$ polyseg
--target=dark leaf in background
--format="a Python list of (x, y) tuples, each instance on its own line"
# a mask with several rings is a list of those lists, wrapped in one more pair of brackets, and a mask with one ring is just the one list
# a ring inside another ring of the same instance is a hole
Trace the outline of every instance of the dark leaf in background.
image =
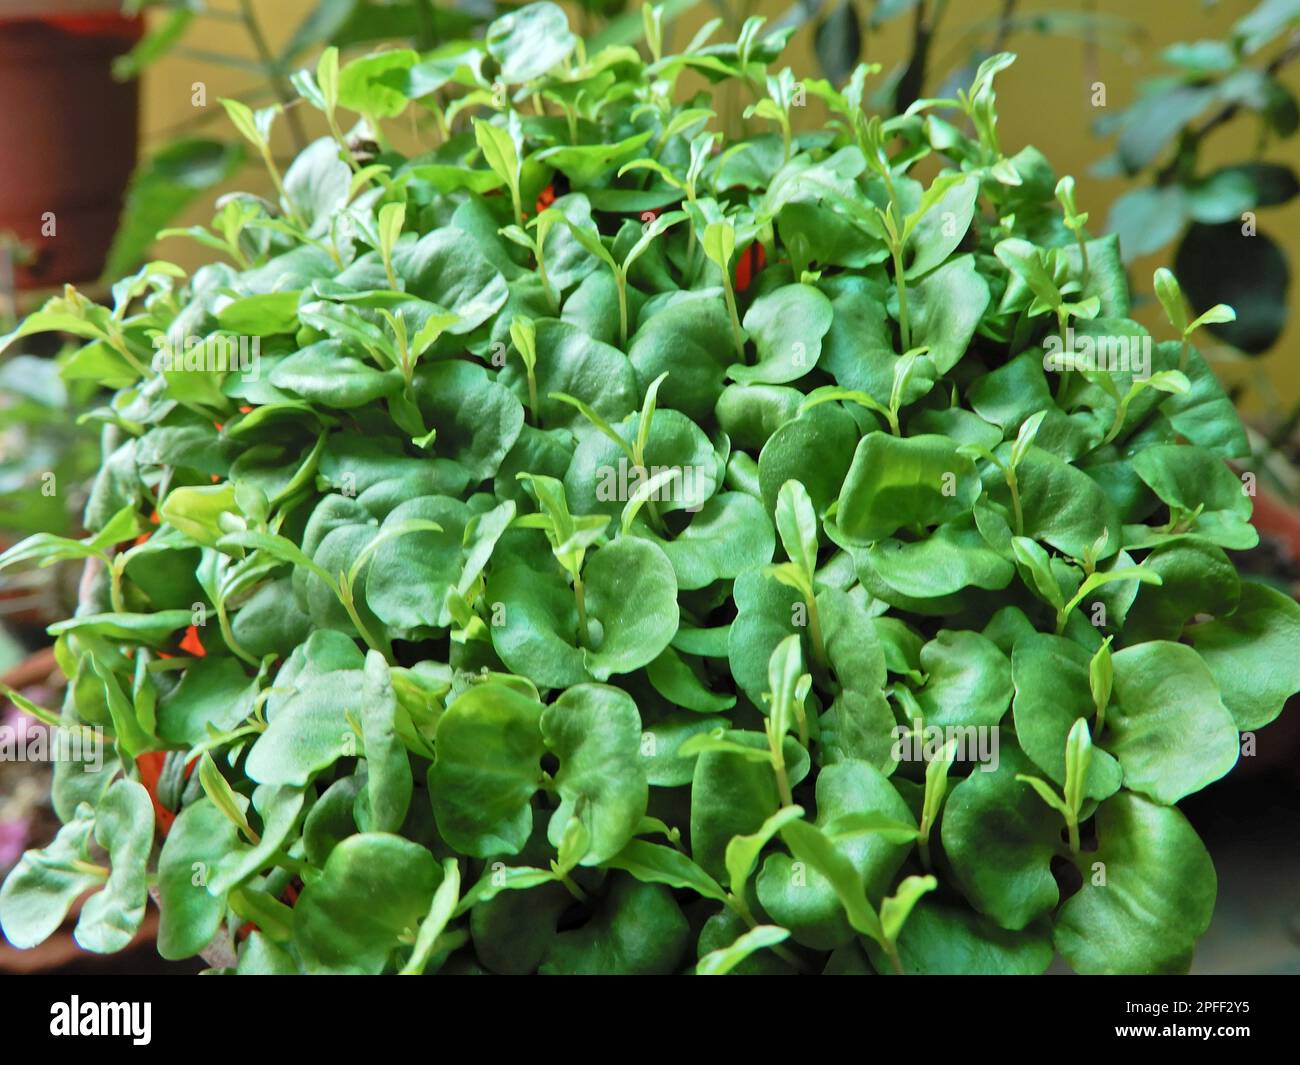
[(861, 28), (857, 12), (850, 0), (843, 0), (815, 27), (814, 48), (823, 72), (828, 79), (837, 84), (849, 77), (860, 56), (862, 41)]
[(1261, 354), (1273, 345), (1285, 327), (1290, 273), (1285, 254), (1275, 242), (1261, 232), (1253, 236), (1243, 236), (1241, 222), (1235, 221), (1217, 225), (1192, 224), (1179, 247), (1174, 268), (1197, 314), (1222, 301), (1237, 310), (1237, 321), (1207, 327), (1217, 336), (1248, 354)]
[(168, 145), (136, 170), (127, 193), (124, 211), (105, 268), (104, 277), (116, 278), (131, 272), (145, 258), (159, 231), (166, 227), (201, 194), (231, 177), (244, 158), (244, 151), (240, 143), (195, 138), (181, 140)]
[(1263, 207), (1277, 206), (1288, 202), (1300, 192), (1300, 181), (1293, 170), (1286, 165), (1273, 163), (1252, 163), (1223, 169), (1220, 173), (1238, 172), (1245, 174), (1255, 188), (1255, 199), (1254, 206)]

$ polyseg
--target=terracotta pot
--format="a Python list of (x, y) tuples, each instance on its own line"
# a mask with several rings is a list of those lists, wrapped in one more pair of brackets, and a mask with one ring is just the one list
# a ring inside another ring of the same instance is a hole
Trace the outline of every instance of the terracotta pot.
[(110, 70), (113, 59), (131, 48), (144, 32), (142, 19), (121, 17), (113, 0), (0, 0), (0, 143), (5, 146), (5, 163), (0, 169), (0, 234), (11, 233), (34, 255), (30, 262), (17, 262), (14, 277), (19, 290), (98, 278), (119, 220), (125, 188), (135, 164), (138, 132), (138, 83), (115, 81)]

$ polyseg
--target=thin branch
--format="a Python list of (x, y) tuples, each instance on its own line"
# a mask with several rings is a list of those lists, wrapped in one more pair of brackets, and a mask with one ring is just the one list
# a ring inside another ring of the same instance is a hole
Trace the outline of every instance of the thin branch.
[(929, 9), (927, 0), (920, 0), (914, 9), (912, 33), (912, 53), (907, 67), (897, 85), (894, 104), (895, 113), (901, 114), (917, 99), (923, 95), (930, 49), (936, 29), (947, 5), (947, 0), (936, 0), (932, 17), (927, 17)]
[(1099, 37), (1095, 21), (1097, 0), (1086, 0), (1085, 9), (1089, 16), (1093, 16), (1085, 33), (1084, 46), (1083, 50), (1086, 85), (1089, 89), (1100, 81), (1100, 54)]
[[(1178, 169), (1179, 160), (1189, 148), (1195, 148), (1214, 130), (1232, 120), (1242, 107), (1238, 101), (1226, 105), (1198, 127), (1185, 133), (1175, 158), (1157, 173), (1157, 184), (1165, 184), (1172, 180)], [(1300, 32), (1295, 32), (1286, 47), (1274, 57), (1264, 69), (1267, 75), (1274, 76), (1300, 56)]]
[(255, 61), (241, 56), (200, 49), (185, 45), (177, 45), (170, 51), (173, 57), (228, 67), (265, 77), (266, 70), (263, 65)]
[(1018, 2), (1018, 0), (1003, 0), (1002, 8), (998, 18), (998, 24), (991, 48), (991, 53), (997, 53), (1003, 50), (1010, 36)]
[(301, 152), (306, 145), (306, 136), (299, 116), (289, 108), (295, 97), (281, 69), (280, 62), (271, 51), (259, 23), (251, 0), (239, 0), (240, 9), (246, 28), (264, 66), (279, 101), (284, 108), (296, 151)]

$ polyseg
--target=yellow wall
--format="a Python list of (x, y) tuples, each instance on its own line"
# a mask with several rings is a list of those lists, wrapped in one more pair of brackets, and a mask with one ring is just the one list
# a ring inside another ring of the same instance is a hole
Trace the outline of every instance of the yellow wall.
[[(1091, 213), (1094, 229), (1104, 223), (1111, 201), (1129, 186), (1123, 182), (1089, 178), (1087, 166), (1109, 150), (1109, 143), (1092, 135), (1091, 126), (1099, 112), (1091, 106), (1089, 85), (1097, 78), (1105, 83), (1110, 108), (1122, 107), (1134, 98), (1138, 81), (1159, 72), (1158, 54), (1169, 42), (1224, 37), (1233, 22), (1256, 5), (1257, 0), (1222, 0), (1209, 8), (1195, 0), (1095, 0), (1099, 12), (1131, 19), (1140, 27), (1142, 45), (1104, 41), (1092, 70), (1080, 40), (1017, 33), (1006, 44), (1022, 58), (997, 80), (1002, 137), (1009, 155), (1028, 142), (1042, 149), (1059, 173), (1073, 173), (1078, 181), (1080, 206)], [(191, 101), (194, 82), (206, 83), (209, 110), (220, 112), (216, 99), (256, 88), (258, 77), (245, 71), (178, 56), (163, 60), (145, 74), (144, 135), (146, 150), (160, 144), (180, 126), (197, 118)], [(1267, 358), (1220, 365), (1224, 380), (1251, 385), (1251, 406), (1258, 412), (1291, 405), (1300, 395), (1300, 283), (1291, 286), (1291, 313), (1287, 331)], [(963, 39), (973, 27), (996, 16), (1003, 0), (952, 0), (931, 54), (942, 70), (963, 58)], [(195, 22), (185, 43), (203, 50), (252, 55), (252, 46), (238, 23), (201, 19)], [(1248, 159), (1257, 133), (1253, 119), (1243, 118), (1209, 139), (1203, 166)], [(1260, 213), (1261, 227), (1284, 246), (1294, 271), (1300, 268), (1300, 201)], [(283, 42), (311, 5), (311, 0), (254, 0), (273, 48)], [(907, 53), (910, 18), (900, 18), (865, 42), (866, 59), (883, 64), (886, 70)], [(798, 74), (815, 73), (809, 29), (797, 35), (786, 57)], [(1172, 254), (1172, 246), (1135, 264), (1133, 274), (1138, 291), (1149, 294), (1151, 273)], [(701, 4), (679, 21), (674, 40), (679, 44), (715, 10), (713, 4)], [(1022, 0), (1018, 7), (1023, 13), (1087, 7), (1078, 0)], [(1273, 147), (1267, 157), (1300, 167), (1299, 138)], [(187, 265), (198, 261), (199, 253), (174, 241), (165, 251)], [(787, 8), (789, 0), (761, 0), (757, 10), (775, 17)], [(240, 175), (239, 187), (264, 188), (263, 175), (250, 169)], [(1149, 306), (1137, 315), (1154, 330), (1162, 322)], [(206, 206), (191, 212), (187, 222), (205, 221), (210, 213)], [(224, 134), (230, 129), (220, 117), (205, 128)], [(1300, 90), (1298, 70), (1287, 75), (1293, 90)], [(859, 0), (859, 10), (870, 10), (870, 0)], [(233, 7), (233, 0), (213, 5)], [(1231, 352), (1216, 353), (1227, 361)]]

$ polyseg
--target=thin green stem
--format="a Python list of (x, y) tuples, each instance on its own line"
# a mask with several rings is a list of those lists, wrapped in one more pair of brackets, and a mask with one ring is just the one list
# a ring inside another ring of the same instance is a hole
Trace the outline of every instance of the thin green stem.
[(826, 670), (828, 662), (820, 618), (815, 598), (809, 595), (804, 598), (808, 612), (809, 632), (814, 663), (820, 670)]
[[(1056, 396), (1057, 403), (1064, 408), (1066, 404), (1067, 394), (1072, 382), (1072, 371), (1067, 364), (1062, 370)], [(1068, 313), (1063, 306), (1057, 306), (1056, 311), (1059, 337), (1061, 342), (1061, 351), (1065, 352), (1067, 348)]]
[(150, 376), (150, 369), (137, 358), (130, 350), (125, 338), (117, 328), (114, 326), (109, 328), (108, 340), (111, 347), (126, 360), (131, 367), (145, 380)]
[(451, 953), (470, 941), (470, 934), (465, 928), (456, 928), (445, 931), (436, 939), (431, 953), (432, 957)]
[(783, 737), (777, 736), (772, 728), (770, 719), (767, 726), (772, 765), (783, 807), (793, 805), (793, 797), (785, 762), (783, 747)]
[[(732, 893), (728, 893), (726, 903), (744, 922), (748, 928), (758, 927), (758, 922), (744, 898)], [(801, 972), (805, 972), (809, 969), (806, 963), (781, 943), (768, 948), (776, 955)]]
[(893, 259), (899, 306), (899, 322), (901, 342), (902, 347), (905, 352), (911, 349), (911, 332), (907, 290), (902, 259), (903, 247), (899, 244), (894, 244), (891, 249)]
[(103, 866), (80, 859), (73, 859), (65, 863), (42, 863), (46, 869), (62, 869), (107, 880), (110, 874), (110, 870)]
[(538, 391), (535, 371), (532, 366), (526, 367), (528, 386), (528, 410), (532, 425), (540, 425), (538, 413)]
[(216, 606), (219, 625), (222, 636), (227, 645), (236, 656), (255, 668), (260, 666), (258, 659), (247, 651), (234, 637), (227, 612), (223, 601)]
[[(327, 112), (327, 122), (331, 135), (339, 147), (345, 161), (354, 174), (360, 173), (360, 165), (339, 126), (333, 112)], [(371, 182), (367, 179), (367, 184)]]
[(585, 891), (567, 874), (557, 874), (557, 877), (564, 886), (577, 901), (584, 903), (588, 901), (588, 897)]
[(729, 314), (735, 348), (738, 360), (744, 364), (745, 360), (744, 334), (739, 319), (734, 291), (728, 272), (725, 268), (722, 272), (723, 280), (724, 294)]
[(700, 244), (693, 225), (689, 225), (688, 230), (688, 248), (686, 266), (686, 276), (690, 284), (694, 283), (698, 269), (697, 261)]
[(1004, 475), (1010, 494), (1013, 513), (1013, 519), (1016, 535), (1023, 535), (1024, 529), (1023, 510), (1019, 490), (1018, 481), (1014, 467), (1008, 465), (1004, 470)]
[(580, 574), (574, 573), (573, 584), (578, 620), (579, 634), (579, 645), (586, 647), (588, 640), (588, 621), (585, 598), (585, 587)]
[(518, 181), (517, 179), (510, 182), (510, 188), (512, 203), (516, 224), (522, 228), (524, 225), (524, 217), (522, 207), (521, 194)]
[(797, 700), (795, 700), (793, 709), (800, 742), (802, 746), (806, 749), (810, 746), (810, 741), (807, 714), (802, 704)]
[(118, 565), (118, 560), (125, 556), (119, 556), (109, 563), (110, 585), (110, 599), (113, 611), (117, 613), (127, 613), (122, 582), (123, 572), (123, 567)]
[(539, 239), (535, 246), (535, 256), (540, 280), (549, 305), (554, 313), (558, 315), (560, 308), (559, 298), (552, 286), (547, 271), (544, 258), (543, 242)]
[(356, 608), (350, 583), (345, 578), (335, 584), (335, 592), (352, 622), (362, 639), (368, 647), (381, 653), (390, 666), (397, 664), (393, 656), (391, 647), (377, 641), (360, 616)]
[(626, 348), (628, 335), (627, 279), (622, 269), (615, 269), (615, 278), (618, 300), (620, 324), (620, 347)]

